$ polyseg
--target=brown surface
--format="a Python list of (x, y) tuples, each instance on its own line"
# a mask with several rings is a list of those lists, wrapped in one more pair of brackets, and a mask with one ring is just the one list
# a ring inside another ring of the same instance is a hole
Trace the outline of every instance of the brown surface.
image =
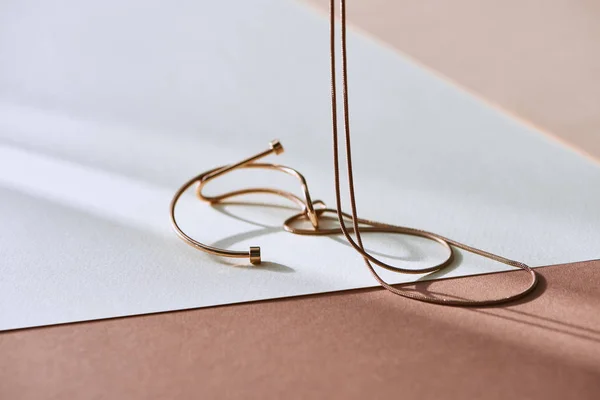
[[(600, 261), (543, 268), (545, 280), (530, 302), (508, 307), (476, 310), (449, 308), (400, 299), (380, 290), (360, 291), (43, 328), (0, 333), (0, 399), (69, 398), (282, 398), (334, 397), (357, 398), (392, 396), (403, 398), (556, 398), (599, 399), (600, 391)], [(597, 50), (600, 6), (592, 1), (496, 1), (492, 2), (427, 0), (423, 2), (364, 0), (350, 2), (351, 20), (370, 29), (390, 43), (473, 90), (600, 157), (600, 113), (600, 56)], [(473, 296), (495, 294), (520, 275), (511, 273), (433, 283), (425, 289), (463, 294), (477, 288)]]
[[(470, 309), (437, 306), (401, 299), (381, 290), (367, 290), (129, 318), (18, 331), (0, 336), (0, 398), (45, 398), (60, 399), (83, 398), (257, 398), (361, 398), (391, 396), (403, 398), (502, 399), (559, 398), (598, 399), (600, 392), (600, 314), (598, 310), (600, 278), (599, 261), (540, 269), (544, 279), (539, 289), (529, 302), (504, 308)], [(523, 279), (516, 272), (435, 282), (427, 290), (467, 292), (477, 285), (477, 293), (496, 292), (495, 286), (509, 277)]]
[[(348, 20), (355, 26), (465, 87), (513, 114), (527, 120), (600, 160), (600, 53), (599, 49), (600, 27), (600, 2), (593, 0), (494, 0), (490, 1), (472, 0), (348, 0)], [(303, 0), (325, 12), (329, 0)]]

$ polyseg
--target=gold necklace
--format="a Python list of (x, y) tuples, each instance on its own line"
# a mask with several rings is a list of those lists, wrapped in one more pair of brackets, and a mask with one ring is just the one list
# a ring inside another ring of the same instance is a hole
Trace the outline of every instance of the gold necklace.
[[(188, 244), (200, 250), (219, 256), (237, 258), (248, 258), (251, 263), (257, 265), (261, 263), (261, 251), (259, 246), (251, 246), (248, 252), (223, 249), (201, 243), (184, 233), (176, 221), (175, 210), (178, 201), (183, 193), (196, 184), (196, 194), (202, 200), (212, 204), (221, 203), (230, 198), (254, 193), (273, 194), (290, 200), (300, 208), (300, 212), (287, 219), (283, 224), (284, 230), (297, 235), (334, 235), (343, 234), (350, 245), (362, 256), (367, 267), (379, 284), (389, 291), (397, 295), (412, 299), (436, 304), (458, 306), (483, 306), (501, 304), (522, 298), (528, 294), (536, 287), (538, 280), (536, 272), (524, 263), (508, 259), (455, 241), (432, 232), (406, 227), (387, 224), (358, 217), (354, 186), (349, 117), (346, 30), (346, 0), (340, 0), (341, 60), (344, 135), (351, 214), (342, 211), (339, 159), (339, 140), (337, 114), (336, 63), (335, 50), (335, 0), (330, 0), (329, 16), (330, 28), (331, 107), (332, 117), (332, 129), (336, 208), (327, 208), (324, 202), (318, 200), (312, 201), (306, 180), (302, 174), (293, 168), (276, 164), (256, 162), (269, 155), (283, 153), (283, 147), (279, 141), (271, 141), (269, 149), (236, 163), (218, 167), (200, 174), (189, 180), (177, 190), (170, 204), (170, 217), (172, 225), (177, 235)], [(527, 271), (530, 277), (530, 283), (525, 289), (513, 295), (485, 300), (473, 300), (431, 297), (395, 286), (384, 281), (377, 272), (372, 264), (398, 273), (421, 274), (441, 271), (451, 265), (454, 259), (454, 247)], [(407, 269), (385, 263), (373, 256), (364, 248), (361, 234), (367, 232), (395, 233), (422, 237), (434, 241), (446, 249), (447, 255), (445, 260), (433, 266), (419, 269)], [(303, 197), (298, 196), (290, 192), (271, 188), (248, 188), (232, 191), (216, 196), (207, 196), (202, 193), (204, 186), (212, 180), (239, 168), (269, 169), (292, 175), (300, 181)], [(334, 219), (330, 216), (335, 214), (340, 228), (324, 228), (319, 225), (320, 221)], [(312, 229), (298, 228), (297, 223), (302, 220), (311, 222)], [(346, 221), (352, 223), (351, 227), (346, 227)], [(356, 237), (356, 241), (351, 237), (352, 232)]]

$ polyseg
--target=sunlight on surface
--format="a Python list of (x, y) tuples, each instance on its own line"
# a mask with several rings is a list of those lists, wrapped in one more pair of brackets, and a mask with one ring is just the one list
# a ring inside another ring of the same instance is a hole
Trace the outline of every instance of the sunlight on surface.
[(112, 220), (162, 235), (171, 234), (165, 228), (168, 222), (166, 215), (167, 208), (171, 195), (171, 190), (153, 186), (143, 182), (53, 158), (40, 154), (8, 146), (0, 146), (0, 184), (37, 197), (43, 198)]

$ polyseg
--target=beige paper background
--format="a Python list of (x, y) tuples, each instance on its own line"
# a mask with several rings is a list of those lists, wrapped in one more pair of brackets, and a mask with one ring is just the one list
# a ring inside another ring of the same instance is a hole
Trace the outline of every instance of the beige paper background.
[[(600, 3), (592, 0), (515, 0), (501, 1), (455, 0), (451, 1), (437, 0), (412, 1), (408, 0), (356, 0), (347, 2), (348, 18), (352, 25), (375, 37), (506, 111), (540, 128), (596, 158), (600, 158), (600, 62), (596, 42), (600, 36)], [(322, 12), (326, 12), (329, 4), (327, 0), (302, 0)]]

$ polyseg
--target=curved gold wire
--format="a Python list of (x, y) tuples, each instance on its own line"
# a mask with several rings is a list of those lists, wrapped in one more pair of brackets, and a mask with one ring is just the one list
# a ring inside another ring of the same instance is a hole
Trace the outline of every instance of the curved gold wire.
[[(284, 222), (284, 229), (289, 232), (301, 235), (329, 235), (343, 233), (339, 228), (320, 229), (319, 218), (326, 213), (335, 213), (336, 210), (325, 208), (325, 204), (319, 200), (313, 202), (308, 187), (305, 177), (295, 169), (276, 164), (254, 162), (272, 153), (279, 154), (284, 151), (279, 141), (272, 141), (268, 150), (234, 164), (218, 167), (205, 172), (187, 181), (176, 193), (171, 203), (170, 215), (172, 224), (179, 237), (194, 247), (214, 255), (236, 258), (248, 258), (252, 264), (261, 264), (261, 250), (259, 246), (251, 246), (248, 252), (223, 249), (204, 244), (184, 233), (177, 223), (175, 216), (176, 205), (181, 195), (193, 185), (197, 183), (196, 194), (201, 200), (214, 204), (222, 202), (233, 197), (250, 194), (274, 194), (290, 200), (298, 206), (301, 211)], [(230, 191), (220, 195), (208, 196), (202, 193), (204, 188), (207, 183), (227, 173), (242, 168), (256, 168), (280, 171), (295, 177), (300, 181), (304, 196), (304, 200), (290, 192), (271, 188), (248, 188)], [(361, 232), (399, 233), (418, 236), (435, 241), (444, 247), (447, 252), (447, 257), (441, 262), (430, 267), (418, 269), (405, 269), (386, 264), (374, 258), (374, 262), (386, 269), (401, 273), (418, 274), (436, 272), (450, 265), (454, 259), (454, 255), (452, 247), (432, 233), (404, 227), (391, 226), (364, 219), (359, 219), (359, 223), (371, 225), (361, 228)], [(312, 229), (302, 229), (291, 226), (301, 219), (311, 221)], [(315, 211), (315, 205), (320, 205), (323, 207)], [(343, 213), (345, 217), (350, 218), (349, 214)], [(366, 257), (373, 256), (365, 252)]]
[[(363, 246), (357, 213), (357, 209), (354, 186), (351, 143), (348, 92), (348, 82), (346, 32), (346, 0), (339, 0), (340, 10), (341, 62), (343, 119), (346, 161), (351, 214), (349, 215), (342, 212), (339, 161), (337, 108), (335, 22), (335, 0), (330, 0), (329, 15), (330, 69), (331, 101), (331, 111), (335, 190), (337, 214), (341, 232), (352, 247), (363, 256), (366, 265), (373, 276), (384, 288), (397, 295), (421, 301), (444, 305), (473, 306), (493, 305), (515, 300), (523, 297), (535, 289), (538, 281), (537, 274), (526, 264), (512, 260), (462, 244), (436, 234), (432, 235), (449, 244), (475, 254), (527, 271), (531, 277), (530, 284), (522, 291), (513, 295), (499, 298), (480, 301), (448, 299), (448, 298), (440, 299), (407, 292), (393, 286), (382, 279), (370, 262), (384, 267), (382, 262), (369, 254)], [(353, 230), (348, 229), (343, 220), (349, 217), (352, 222)], [(350, 234), (351, 230), (356, 237), (356, 242)], [(391, 226), (386, 224), (376, 223), (385, 226)]]
[[(248, 252), (223, 249), (201, 243), (183, 232), (176, 221), (175, 212), (176, 206), (182, 194), (197, 183), (196, 194), (200, 199), (211, 204), (219, 203), (237, 196), (252, 194), (273, 194), (288, 199), (298, 206), (300, 211), (283, 222), (284, 231), (300, 235), (332, 235), (343, 234), (354, 249), (362, 255), (370, 270), (381, 285), (396, 294), (407, 297), (436, 304), (477, 306), (497, 304), (521, 298), (535, 288), (537, 281), (537, 274), (525, 264), (498, 256), (457, 242), (432, 232), (401, 226), (392, 225), (366, 219), (335, 209), (327, 208), (321, 200), (312, 200), (305, 177), (295, 169), (283, 165), (254, 162), (272, 153), (279, 154), (284, 150), (279, 141), (272, 141), (268, 150), (234, 164), (218, 167), (202, 173), (189, 180), (178, 189), (171, 202), (170, 209), (171, 223), (178, 236), (188, 244), (198, 249), (217, 256), (237, 258), (248, 258), (252, 264), (261, 264), (261, 249), (257, 246), (251, 246)], [(384, 268), (398, 273), (419, 274), (438, 272), (451, 265), (454, 259), (454, 251), (453, 246), (505, 264), (526, 270), (532, 278), (528, 287), (517, 294), (502, 298), (479, 301), (434, 298), (401, 290), (387, 283), (379, 276), (370, 263), (371, 262)], [(373, 232), (412, 235), (435, 241), (447, 251), (446, 259), (432, 266), (418, 269), (410, 269), (389, 265), (374, 257), (365, 250), (362, 241), (355, 242), (349, 234), (353, 233), (359, 238), (361, 233), (375, 233)], [(209, 196), (202, 193), (206, 183), (227, 173), (242, 168), (255, 168), (279, 171), (296, 177), (300, 182), (304, 199), (290, 192), (271, 188), (248, 188), (230, 191), (219, 195)], [(326, 228), (319, 224), (319, 220), (332, 219), (325, 214), (336, 214), (340, 226), (332, 228)], [(311, 229), (301, 228), (295, 225), (305, 220), (311, 223)], [(339, 184), (336, 191), (336, 199), (339, 204)], [(344, 219), (353, 224), (349, 227), (345, 226)]]
[[(248, 252), (224, 249), (204, 244), (186, 234), (181, 228), (177, 222), (175, 215), (176, 206), (182, 194), (195, 184), (197, 184), (196, 194), (202, 200), (214, 204), (233, 197), (248, 194), (274, 194), (290, 200), (300, 207), (303, 213), (310, 221), (315, 229), (318, 229), (318, 217), (314, 207), (319, 204), (324, 205), (320, 200), (312, 201), (305, 177), (295, 169), (282, 165), (254, 162), (271, 154), (280, 154), (285, 150), (279, 141), (275, 140), (270, 143), (269, 149), (234, 164), (218, 167), (193, 177), (181, 186), (176, 192), (170, 204), (170, 221), (177, 235), (186, 243), (198, 249), (214, 255), (232, 258), (248, 258), (252, 264), (261, 264), (261, 250), (259, 246), (251, 246)], [(241, 168), (258, 168), (279, 171), (295, 177), (300, 181), (304, 196), (304, 200), (292, 193), (286, 191), (269, 188), (250, 188), (232, 191), (216, 196), (207, 196), (202, 193), (204, 186), (209, 182), (225, 174)]]
[[(217, 203), (229, 198), (241, 195), (265, 193), (278, 195), (291, 200), (302, 208), (306, 213), (313, 227), (318, 229), (318, 218), (314, 208), (314, 203), (311, 198), (305, 178), (303, 175), (293, 168), (276, 164), (264, 163), (249, 163), (240, 166), (236, 166), (235, 169), (240, 168), (256, 168), (279, 171), (295, 177), (300, 181), (301, 186), (304, 196), (304, 200), (289, 192), (285, 191), (268, 188), (250, 188), (228, 192), (224, 194), (216, 196), (207, 196), (202, 193), (204, 186), (214, 178), (221, 175), (205, 177), (203, 180), (199, 181), (196, 191), (197, 196), (202, 200), (212, 203)], [(230, 168), (227, 168), (227, 173), (234, 170)]]
[[(357, 218), (357, 222), (366, 226), (359, 226), (360, 233), (387, 233), (402, 234), (420, 237), (434, 241), (444, 247), (447, 252), (446, 258), (441, 262), (430, 267), (418, 269), (407, 269), (394, 266), (381, 262), (373, 257), (363, 249), (360, 252), (363, 256), (375, 259), (376, 263), (384, 268), (398, 273), (415, 274), (421, 274), (435, 272), (439, 271), (448, 266), (454, 261), (454, 252), (448, 242), (435, 233), (399, 226), (393, 226), (362, 218)], [(301, 235), (335, 235), (343, 233), (341, 227), (335, 228), (303, 229), (293, 226), (299, 221), (306, 219), (306, 215), (301, 212), (287, 219), (283, 224), (284, 230), (291, 233)], [(324, 208), (317, 211), (320, 218), (327, 213), (331, 213), (337, 215), (337, 209)], [(351, 221), (352, 216), (342, 211), (342, 216)], [(348, 231), (353, 232), (355, 227), (351, 227)]]
[(218, 256), (233, 258), (248, 258), (252, 264), (259, 264), (261, 261), (260, 247), (256, 246), (251, 246), (248, 252), (238, 251), (223, 249), (201, 243), (188, 235), (182, 230), (177, 222), (175, 215), (176, 206), (182, 194), (188, 190), (193, 185), (201, 181), (206, 174), (215, 170), (212, 170), (196, 176), (185, 183), (177, 190), (170, 204), (170, 218), (171, 224), (176, 234), (186, 243), (199, 250)]
[[(384, 281), (369, 263), (369, 268), (377, 281), (385, 288), (395, 294), (421, 301), (437, 304), (459, 306), (486, 306), (500, 304), (516, 300), (522, 298), (535, 289), (538, 280), (535, 271), (523, 263), (505, 258), (461, 243), (431, 232), (402, 226), (396, 226), (362, 218), (356, 218), (357, 224), (365, 224), (369, 226), (357, 226), (349, 213), (341, 212), (343, 218), (349, 220), (353, 225), (349, 227), (342, 227), (323, 229), (314, 230), (297, 228), (294, 224), (307, 218), (304, 214), (299, 213), (287, 219), (284, 223), (284, 229), (288, 232), (301, 235), (335, 235), (348, 233), (369, 233), (373, 232), (403, 234), (421, 237), (435, 241), (448, 250), (448, 255), (445, 260), (431, 267), (420, 269), (405, 269), (387, 265), (376, 259), (374, 263), (378, 265), (384, 264), (383, 268), (399, 273), (418, 274), (438, 272), (451, 265), (454, 260), (454, 253), (453, 246), (495, 261), (524, 270), (530, 275), (530, 281), (527, 287), (521, 291), (513, 295), (493, 299), (479, 300), (467, 300), (444, 298), (436, 298), (410, 292), (393, 286)], [(361, 254), (367, 264), (373, 257), (364, 248), (361, 243), (360, 247), (352, 247)], [(320, 217), (326, 213), (338, 214), (338, 209), (327, 208), (316, 211)]]
[[(248, 252), (228, 250), (206, 245), (192, 238), (183, 232), (177, 223), (175, 216), (175, 208), (182, 194), (193, 185), (197, 184), (196, 194), (201, 200), (214, 204), (236, 196), (259, 193), (275, 194), (290, 200), (300, 207), (300, 212), (287, 219), (282, 226), (288, 232), (300, 235), (330, 235), (343, 234), (347, 241), (363, 258), (366, 265), (374, 277), (384, 288), (397, 295), (434, 304), (460, 306), (484, 306), (504, 303), (522, 298), (535, 289), (538, 281), (536, 272), (523, 263), (502, 257), (458, 242), (434, 233), (412, 228), (387, 224), (358, 217), (354, 187), (348, 104), (345, 0), (340, 0), (342, 79), (343, 109), (347, 171), (351, 210), (351, 214), (342, 212), (338, 141), (337, 104), (335, 47), (335, 19), (334, 0), (330, 0), (330, 52), (332, 131), (336, 205), (335, 209), (327, 208), (322, 201), (312, 201), (306, 180), (302, 174), (292, 168), (275, 164), (257, 163), (256, 161), (270, 154), (279, 154), (283, 152), (283, 147), (279, 141), (272, 141), (269, 149), (234, 164), (218, 167), (203, 173), (189, 180), (177, 190), (171, 202), (170, 209), (171, 222), (178, 236), (190, 245), (200, 250), (219, 256), (239, 258), (248, 258), (252, 264), (261, 264), (261, 251), (259, 246), (251, 246)], [(388, 283), (381, 278), (371, 263), (395, 272), (413, 274), (420, 274), (440, 271), (449, 266), (454, 259), (454, 247), (524, 270), (531, 278), (528, 286), (523, 290), (515, 294), (499, 298), (482, 300), (467, 300), (451, 298), (436, 298), (403, 290)], [(363, 246), (361, 233), (376, 232), (403, 234), (422, 237), (436, 242), (447, 250), (447, 258), (434, 266), (418, 269), (410, 269), (393, 266), (383, 262), (370, 254)], [(207, 196), (202, 193), (204, 186), (210, 181), (239, 168), (254, 168), (276, 170), (294, 176), (300, 181), (304, 199), (286, 191), (269, 188), (249, 188), (231, 191), (217, 196)], [(319, 220), (327, 218), (327, 213), (336, 215), (340, 227), (324, 228), (319, 225)], [(294, 225), (304, 220), (310, 221), (312, 229), (300, 228)], [(345, 220), (352, 224), (346, 227)], [(356, 241), (352, 238), (351, 234), (356, 235)]]

